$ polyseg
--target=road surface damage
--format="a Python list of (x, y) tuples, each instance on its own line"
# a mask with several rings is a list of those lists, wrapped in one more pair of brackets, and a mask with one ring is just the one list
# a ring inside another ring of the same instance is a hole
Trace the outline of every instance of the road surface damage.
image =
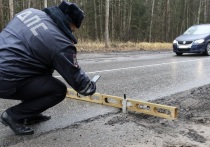
[(20, 142), (12, 143), (14, 147), (25, 146), (68, 146), (87, 147), (85, 146), (94, 147), (100, 146), (115, 147), (189, 147), (205, 147), (210, 146), (210, 85), (207, 85), (200, 87), (168, 96), (150, 102), (178, 107), (178, 119), (174, 120), (165, 119), (158, 117), (133, 112), (123, 113), (120, 110), (116, 113), (107, 114), (76, 123), (68, 127), (48, 132), (49, 133), (42, 134), (33, 138), (23, 138), (18, 140)]

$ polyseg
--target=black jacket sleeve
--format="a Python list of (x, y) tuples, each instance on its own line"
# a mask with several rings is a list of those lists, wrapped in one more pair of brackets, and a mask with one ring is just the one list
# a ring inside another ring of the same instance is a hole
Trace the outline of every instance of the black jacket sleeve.
[(62, 49), (57, 52), (54, 56), (52, 60), (54, 68), (58, 71), (58, 72), (66, 81), (74, 90), (83, 95), (92, 95), (96, 90), (96, 86), (94, 82), (92, 82), (82, 69), (79, 66), (77, 62), (76, 53), (76, 48), (73, 46), (69, 46), (68, 48)]

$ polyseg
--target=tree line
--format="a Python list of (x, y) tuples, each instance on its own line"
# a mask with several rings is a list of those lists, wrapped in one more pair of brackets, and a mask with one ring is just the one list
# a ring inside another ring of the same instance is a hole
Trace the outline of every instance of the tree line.
[[(210, 23), (210, 10), (207, 8), (210, 8), (210, 0), (70, 0), (72, 1), (67, 0), (67, 1), (76, 3), (85, 13), (85, 18), (81, 27), (75, 35), (78, 38), (82, 41), (98, 41), (102, 42), (105, 40), (112, 42), (116, 41), (125, 42), (129, 41), (136, 42), (172, 42), (175, 37), (181, 34), (189, 27), (196, 24), (206, 23)], [(0, 32), (14, 16), (17, 13), (27, 8), (31, 7), (43, 10), (44, 7), (48, 7), (57, 5), (63, 0), (0, 0)]]

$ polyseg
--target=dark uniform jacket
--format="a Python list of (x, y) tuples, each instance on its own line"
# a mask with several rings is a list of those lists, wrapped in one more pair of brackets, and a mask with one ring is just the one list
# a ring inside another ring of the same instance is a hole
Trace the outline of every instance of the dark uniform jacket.
[(7, 26), (0, 34), (0, 76), (1, 80), (12, 81), (22, 80), (29, 77), (41, 75), (52, 74), (54, 70), (57, 70), (60, 75), (64, 78), (71, 87), (80, 93), (82, 93), (87, 90), (91, 83), (90, 79), (88, 77), (77, 64), (76, 55), (76, 49), (74, 45), (68, 37), (58, 28), (53, 20), (44, 12), (36, 9), (31, 8), (23, 11), (15, 15), (13, 19)]

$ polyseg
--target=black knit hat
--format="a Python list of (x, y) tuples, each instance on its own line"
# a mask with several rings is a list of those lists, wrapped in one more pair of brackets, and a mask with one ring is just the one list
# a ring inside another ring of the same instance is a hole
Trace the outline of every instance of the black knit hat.
[(75, 3), (71, 3), (64, 1), (62, 1), (60, 5), (58, 7), (66, 16), (69, 22), (71, 22), (78, 28), (80, 27), (82, 22), (84, 18), (84, 13)]

